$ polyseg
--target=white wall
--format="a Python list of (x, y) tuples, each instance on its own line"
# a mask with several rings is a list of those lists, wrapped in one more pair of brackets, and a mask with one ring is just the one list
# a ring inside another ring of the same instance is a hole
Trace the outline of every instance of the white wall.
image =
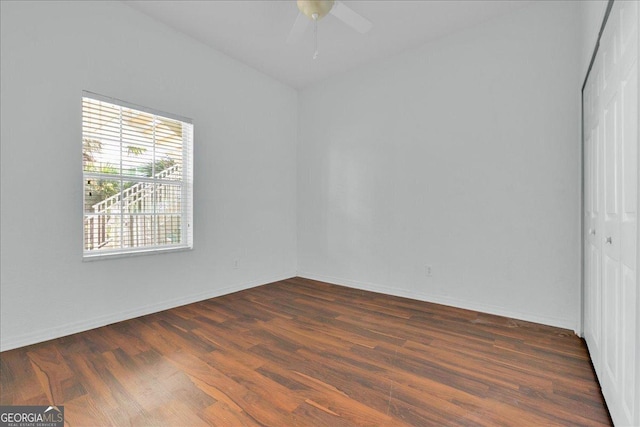
[[(578, 2), (539, 2), (518, 11), (381, 62), (357, 69), (299, 93), (298, 202), (298, 275), (343, 284), (577, 329), (580, 315), (580, 77), (580, 13)], [(427, 263), (433, 267), (433, 277), (424, 275)]]
[[(3, 350), (247, 287), (296, 275), (296, 154), (297, 92), (150, 19), (120, 2), (2, 2), (1, 7), (1, 232), (0, 345)], [(192, 118), (195, 126), (195, 172), (194, 251), (82, 263), (81, 101), (82, 89)], [(240, 268), (233, 269), (233, 259), (240, 258)]]
[(584, 81), (593, 53), (603, 21), (604, 15), (606, 11), (608, 0), (591, 0), (580, 2), (581, 38), (580, 77)]

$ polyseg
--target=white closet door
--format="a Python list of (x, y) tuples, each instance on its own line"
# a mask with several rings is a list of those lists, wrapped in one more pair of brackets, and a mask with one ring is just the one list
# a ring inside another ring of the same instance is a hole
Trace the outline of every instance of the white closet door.
[[(602, 242), (602, 281), (603, 331), (601, 380), (603, 388), (615, 395), (619, 394), (618, 386), (620, 382), (621, 371), (622, 320), (620, 315), (621, 303), (620, 242), (620, 196), (619, 192), (620, 170), (620, 139), (618, 133), (621, 112), (620, 97), (617, 85), (618, 76), (616, 63), (616, 33), (613, 29), (615, 22), (610, 22), (609, 31), (605, 32), (601, 40), (601, 56), (603, 60), (602, 99), (603, 103), (602, 118), (603, 131), (604, 195), (603, 227), (601, 236)], [(615, 21), (615, 14), (613, 10), (609, 20)]]
[(620, 23), (618, 34), (620, 47), (617, 67), (620, 73), (618, 83), (620, 112), (617, 130), (619, 143), (620, 157), (619, 171), (620, 181), (618, 188), (620, 200), (619, 228), (620, 290), (620, 307), (621, 329), (620, 334), (621, 368), (619, 384), (621, 415), (618, 419), (633, 425), (640, 425), (640, 396), (637, 383), (640, 379), (640, 355), (637, 350), (640, 339), (637, 319), (639, 315), (637, 271), (638, 263), (637, 241), (638, 193), (638, 1), (633, 1), (621, 2), (618, 18)]
[(600, 375), (601, 365), (600, 357), (602, 321), (601, 317), (602, 309), (601, 252), (601, 237), (598, 233), (602, 233), (601, 219), (602, 194), (600, 182), (602, 174), (602, 139), (599, 113), (599, 97), (601, 87), (598, 83), (601, 77), (599, 56), (594, 65), (590, 79), (585, 87), (584, 98), (584, 114), (585, 156), (584, 160), (585, 172), (585, 262), (585, 338), (591, 351), (593, 366)]
[(638, 233), (637, 222), (638, 198), (638, 2), (617, 0), (614, 4), (600, 42), (600, 47), (584, 92), (585, 178), (585, 306), (585, 338), (612, 417), (616, 425), (640, 425), (640, 349), (638, 271)]

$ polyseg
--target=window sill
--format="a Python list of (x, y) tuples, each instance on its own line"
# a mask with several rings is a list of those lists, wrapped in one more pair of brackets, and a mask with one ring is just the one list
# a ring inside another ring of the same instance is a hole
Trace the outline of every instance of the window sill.
[(188, 251), (193, 250), (193, 247), (181, 246), (177, 247), (162, 248), (156, 248), (140, 250), (110, 252), (92, 253), (84, 253), (82, 259), (83, 262), (90, 262), (111, 259), (127, 258), (139, 256), (143, 256)]

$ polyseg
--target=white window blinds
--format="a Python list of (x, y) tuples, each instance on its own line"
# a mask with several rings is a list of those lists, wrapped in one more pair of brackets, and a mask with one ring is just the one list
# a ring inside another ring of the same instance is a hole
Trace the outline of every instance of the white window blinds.
[(155, 111), (84, 91), (82, 105), (82, 124), (84, 239), (84, 258), (99, 256), (192, 248), (193, 152), (193, 126), (191, 120)]

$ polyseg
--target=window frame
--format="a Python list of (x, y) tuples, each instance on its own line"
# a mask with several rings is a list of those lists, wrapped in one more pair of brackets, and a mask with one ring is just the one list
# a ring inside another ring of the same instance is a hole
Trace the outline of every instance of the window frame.
[[(89, 179), (96, 178), (100, 179), (104, 178), (121, 181), (120, 183), (133, 180), (138, 182), (157, 183), (158, 179), (153, 176), (149, 177), (131, 176), (124, 174), (121, 168), (118, 174), (109, 174), (98, 172), (85, 172), (84, 156), (81, 156), (82, 186), (82, 261), (89, 261), (166, 253), (193, 250), (193, 191), (194, 185), (193, 174), (194, 152), (194, 128), (192, 119), (182, 116), (131, 103), (123, 100), (83, 90), (81, 100), (81, 142), (84, 142), (84, 102), (85, 98), (114, 105), (121, 108), (129, 109), (153, 115), (154, 119), (158, 117), (179, 122), (187, 126), (188, 137), (182, 139), (182, 154), (181, 179), (179, 180), (181, 192), (181, 210), (179, 214), (181, 221), (180, 228), (182, 242), (178, 244), (162, 245), (150, 245), (138, 247), (122, 247), (114, 249), (104, 249), (92, 250), (86, 249), (87, 240), (85, 223), (87, 215), (85, 201), (86, 196), (85, 183), (89, 175)], [(120, 212), (120, 219), (124, 218), (125, 214)], [(120, 186), (120, 192), (124, 191)]]

